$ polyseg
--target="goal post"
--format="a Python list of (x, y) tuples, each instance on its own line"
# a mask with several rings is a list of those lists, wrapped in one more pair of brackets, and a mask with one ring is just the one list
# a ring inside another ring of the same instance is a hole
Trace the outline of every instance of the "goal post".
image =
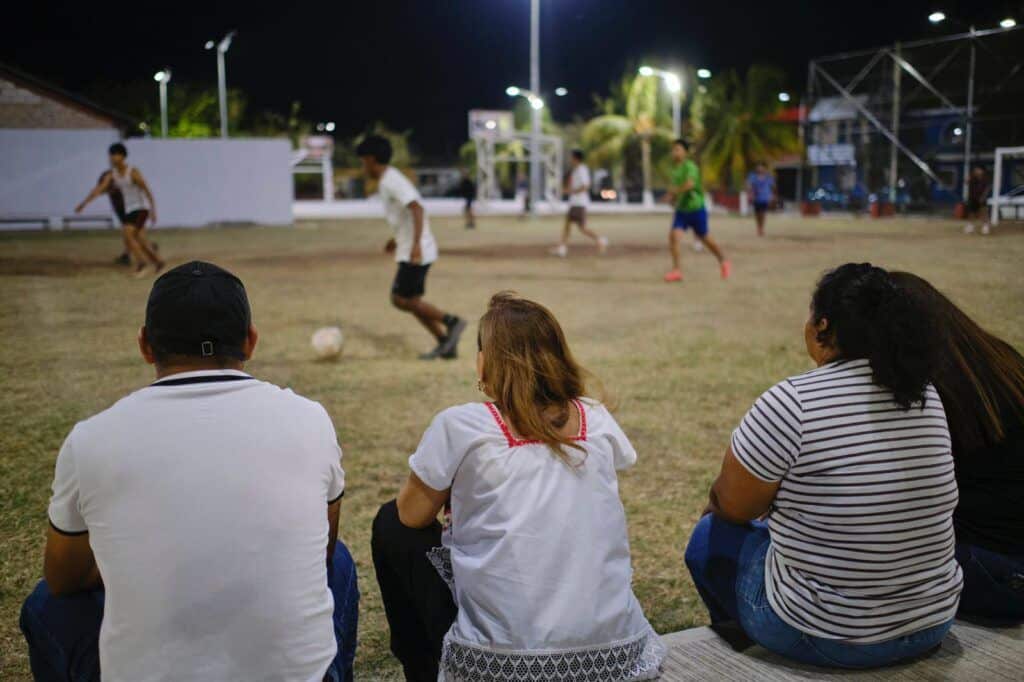
[[(1024, 208), (1024, 147), (996, 147), (994, 155), (994, 169), (990, 203), (991, 207), (990, 222), (992, 226), (998, 225), (1003, 213), (1003, 207), (1012, 207), (1014, 217), (1019, 218), (1021, 209)], [(1008, 188), (1003, 192), (1004, 184)]]

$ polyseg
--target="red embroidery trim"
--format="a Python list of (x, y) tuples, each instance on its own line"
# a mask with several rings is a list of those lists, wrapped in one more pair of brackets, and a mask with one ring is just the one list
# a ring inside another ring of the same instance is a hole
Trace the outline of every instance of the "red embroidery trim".
[[(486, 406), (505, 437), (510, 447), (538, 444), (542, 444), (544, 441), (536, 440), (521, 440), (514, 437), (511, 432), (494, 403), (488, 402)], [(587, 438), (587, 422), (586, 413), (582, 404), (580, 401), (573, 399), (572, 402), (577, 408), (580, 419), (580, 427), (579, 434), (572, 440), (585, 442)]]

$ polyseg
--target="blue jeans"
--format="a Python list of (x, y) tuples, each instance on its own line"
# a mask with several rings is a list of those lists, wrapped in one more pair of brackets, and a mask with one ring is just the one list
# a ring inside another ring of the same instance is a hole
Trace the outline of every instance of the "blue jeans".
[[(100, 680), (98, 641), (104, 606), (104, 591), (100, 589), (57, 598), (51, 594), (45, 581), (40, 581), (22, 606), (20, 626), (28, 644), (31, 669), (36, 682), (92, 682)], [(324, 678), (335, 682), (348, 682), (352, 680), (356, 641), (359, 596), (355, 564), (346, 547), (338, 541), (328, 573), (328, 584), (334, 599), (333, 621), (338, 650)]]
[(818, 666), (849, 668), (867, 668), (883, 666), (920, 655), (938, 645), (951, 627), (952, 621), (885, 642), (870, 644), (859, 644), (809, 635), (793, 627), (778, 617), (769, 604), (765, 584), (765, 559), (771, 541), (766, 523), (756, 521), (746, 525), (735, 525), (710, 514), (703, 517), (693, 531), (686, 550), (685, 560), (698, 591), (709, 611), (713, 625), (727, 621), (736, 621), (750, 638), (765, 648), (787, 658)]
[(963, 569), (964, 583), (958, 614), (961, 618), (979, 617), (1010, 625), (1024, 623), (1024, 556), (1015, 557), (1001, 554), (970, 544), (958, 543), (956, 547), (956, 559)]

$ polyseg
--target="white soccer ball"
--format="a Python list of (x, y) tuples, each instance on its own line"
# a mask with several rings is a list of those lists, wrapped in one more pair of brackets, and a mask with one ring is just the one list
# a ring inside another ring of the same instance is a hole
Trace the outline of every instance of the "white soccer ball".
[(324, 327), (315, 331), (311, 339), (311, 344), (318, 358), (324, 360), (329, 359), (333, 359), (339, 356), (342, 350), (344, 341), (344, 337), (340, 328), (331, 326), (333, 327)]

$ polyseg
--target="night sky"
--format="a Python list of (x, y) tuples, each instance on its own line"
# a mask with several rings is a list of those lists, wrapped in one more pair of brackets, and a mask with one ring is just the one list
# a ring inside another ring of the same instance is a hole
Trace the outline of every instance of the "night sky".
[[(236, 27), (239, 33), (228, 55), (228, 84), (243, 89), (254, 105), (285, 111), (292, 100), (301, 100), (307, 119), (337, 121), (339, 135), (355, 135), (377, 119), (396, 129), (413, 129), (416, 148), (428, 159), (450, 159), (466, 136), (467, 108), (509, 108), (504, 89), (510, 83), (529, 85), (529, 0), (378, 0), (366, 2), (226, 2), (146, 3), (109, 0), (99, 2), (34, 0), (21, 6), (22, 17), (0, 24), (0, 59), (72, 91), (88, 93), (98, 82), (148, 80), (160, 66), (172, 66), (175, 84), (187, 81), (214, 86), (216, 74), (214, 53), (203, 51), (204, 42)], [(1005, 15), (1024, 21), (1023, 2), (932, 2), (928, 0), (890, 0), (882, 2), (831, 2), (643, 0), (542, 0), (541, 82), (545, 91), (564, 85), (571, 94), (552, 103), (556, 120), (590, 113), (593, 92), (605, 93), (609, 82), (645, 59), (657, 66), (683, 64), (708, 67), (715, 72), (756, 62), (775, 64), (786, 69), (793, 92), (802, 90), (808, 57), (963, 30), (952, 22), (933, 28), (925, 17), (937, 8), (964, 21), (992, 27)]]

